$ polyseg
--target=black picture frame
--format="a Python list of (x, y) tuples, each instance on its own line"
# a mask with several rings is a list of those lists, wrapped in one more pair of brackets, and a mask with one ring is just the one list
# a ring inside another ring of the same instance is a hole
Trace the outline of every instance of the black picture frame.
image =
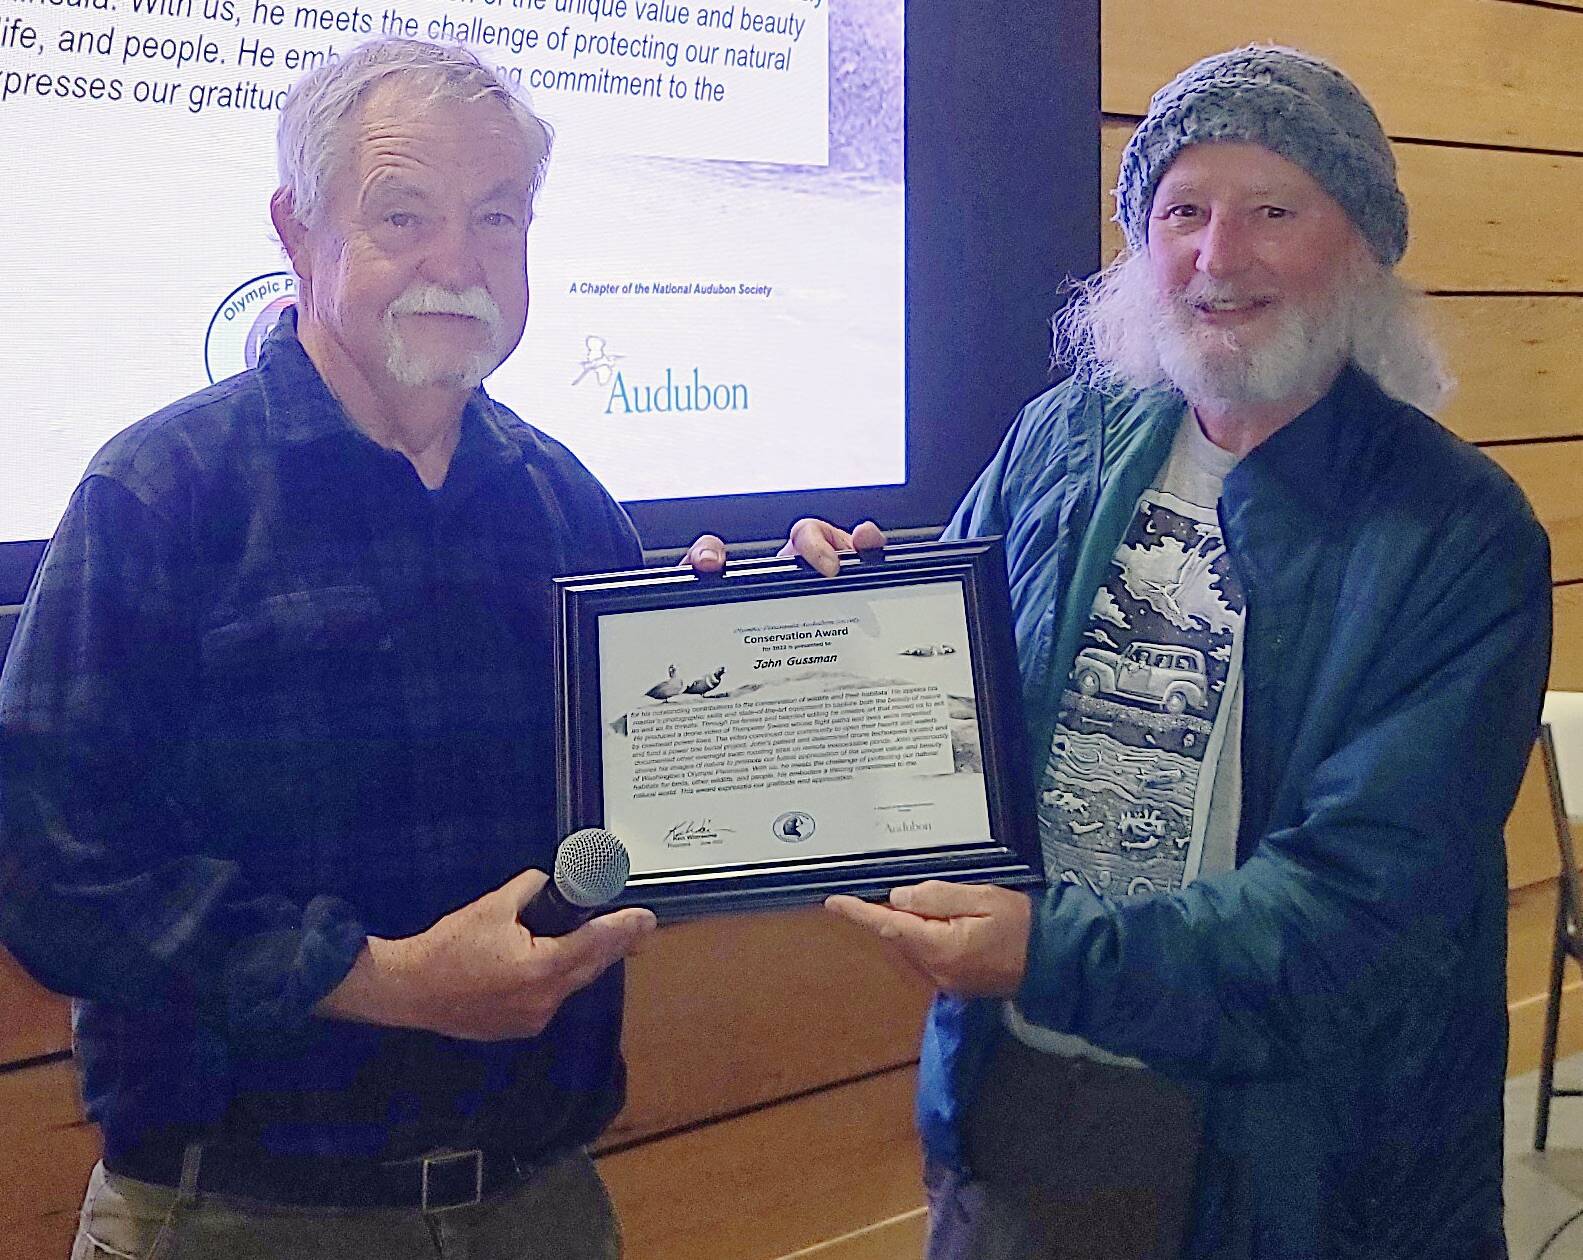
[(681, 868), (645, 873), (639, 861), (616, 905), (645, 905), (666, 921), (703, 915), (815, 903), (834, 893), (883, 898), (895, 886), (931, 879), (1030, 887), (1043, 883), (1003, 552), (998, 538), (899, 545), (843, 557), (839, 575), (825, 578), (799, 558), (779, 557), (730, 562), (722, 574), (701, 574), (687, 568), (651, 569), (556, 579), (557, 780), (560, 834), (606, 825), (605, 727), (609, 722), (601, 675), (601, 622), (613, 615), (737, 603), (772, 612), (774, 601), (797, 596), (831, 596), (838, 611), (844, 599), (878, 588), (942, 584), (959, 590), (967, 628), (978, 758), (990, 837), (931, 838), (929, 844), (811, 856), (786, 855), (774, 859), (703, 861)]

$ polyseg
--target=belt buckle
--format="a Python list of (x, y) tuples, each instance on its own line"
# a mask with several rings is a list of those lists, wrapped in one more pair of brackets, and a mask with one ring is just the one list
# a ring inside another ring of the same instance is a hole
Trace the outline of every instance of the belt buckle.
[(422, 1158), (420, 1207), (424, 1213), (441, 1212), (478, 1204), (482, 1198), (483, 1176), (483, 1151), (477, 1149), (449, 1152)]

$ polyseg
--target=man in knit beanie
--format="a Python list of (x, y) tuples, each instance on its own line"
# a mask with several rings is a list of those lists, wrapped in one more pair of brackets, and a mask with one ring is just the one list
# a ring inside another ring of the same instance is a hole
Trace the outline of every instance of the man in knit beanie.
[[(1201, 61), (1159, 92), (1125, 151), (1115, 199), (1128, 250), (1081, 289), (1057, 329), (1073, 375), (1026, 407), (947, 532), (1005, 537), (1048, 892), (931, 882), (894, 891), (885, 907), (834, 897), (831, 909), (872, 929), (940, 989), (922, 1047), (919, 1110), (931, 1204), (930, 1260), (1007, 1260), (1038, 1257), (1401, 1258), (1501, 1257), (1505, 902), (1503, 828), (1533, 742), (1548, 660), (1550, 597), (1547, 540), (1518, 488), (1492, 462), (1429, 418), (1447, 378), (1393, 269), (1408, 244), (1408, 215), (1384, 130), (1357, 88), (1332, 65), (1287, 48), (1247, 47)], [(855, 535), (805, 520), (791, 544), (820, 568)]]

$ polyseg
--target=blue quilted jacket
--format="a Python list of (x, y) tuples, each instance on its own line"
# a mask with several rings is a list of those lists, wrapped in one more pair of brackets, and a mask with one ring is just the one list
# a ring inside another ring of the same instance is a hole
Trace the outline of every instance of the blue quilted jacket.
[[(1037, 908), (1019, 1007), (1030, 1020), (1140, 1060), (1203, 1093), (1206, 1122), (1189, 1258), (1501, 1257), (1506, 893), (1503, 830), (1532, 744), (1548, 665), (1551, 612), (1548, 542), (1518, 487), (1486, 457), (1349, 367), (1327, 397), (1246, 456), (1226, 479), (1219, 517), (1246, 596), (1242, 810), (1237, 868), (1170, 895), (1114, 900), (1068, 884), (1050, 888)], [(1108, 397), (1066, 382), (1030, 404), (957, 513), (952, 535), (1005, 535), (1031, 751), (1040, 765), (1091, 602), (1140, 494), (1163, 464), (1183, 408), (1170, 393)], [(995, 1002), (939, 997), (924, 1036), (919, 1125), (931, 1157), (963, 1168), (960, 1122), (1000, 1028)], [(1135, 1131), (1116, 1133), (1117, 1159), (1149, 1136), (1144, 1116)]]

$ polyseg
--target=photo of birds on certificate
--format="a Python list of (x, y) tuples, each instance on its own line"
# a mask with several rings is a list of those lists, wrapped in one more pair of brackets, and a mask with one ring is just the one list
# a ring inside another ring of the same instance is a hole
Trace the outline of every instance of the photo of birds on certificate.
[(977, 702), (962, 585), (943, 581), (605, 615), (599, 625), (605, 824), (629, 847), (634, 875), (988, 841), (990, 834)]

